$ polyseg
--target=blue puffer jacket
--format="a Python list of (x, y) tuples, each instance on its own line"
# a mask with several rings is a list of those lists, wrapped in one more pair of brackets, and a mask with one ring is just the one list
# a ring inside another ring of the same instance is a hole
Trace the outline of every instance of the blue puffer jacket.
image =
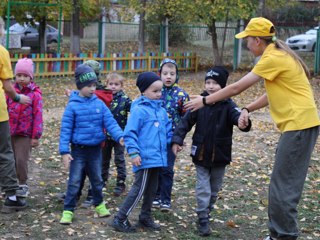
[(79, 91), (73, 91), (70, 97), (62, 118), (60, 137), (60, 144), (59, 148), (60, 154), (70, 153), (69, 145), (70, 143), (89, 146), (93, 146), (98, 145), (104, 141), (105, 139), (104, 129), (106, 129), (117, 142), (123, 136), (123, 132), (117, 123), (110, 111), (102, 101), (98, 99), (96, 94), (89, 98), (79, 96)]
[(167, 167), (167, 145), (171, 143), (172, 131), (172, 126), (165, 109), (161, 106), (163, 101), (157, 100), (151, 100), (143, 96), (132, 102), (131, 113), (124, 131), (124, 139), (126, 148), (129, 155), (136, 154), (140, 155), (141, 159), (141, 165), (137, 167), (133, 165), (133, 172), (136, 172), (141, 169), (159, 167)]

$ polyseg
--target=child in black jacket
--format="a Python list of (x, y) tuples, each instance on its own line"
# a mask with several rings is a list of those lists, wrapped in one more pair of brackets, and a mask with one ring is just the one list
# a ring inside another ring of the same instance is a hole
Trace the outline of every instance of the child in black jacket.
[[(230, 164), (231, 160), (232, 145), (233, 125), (238, 126), (238, 121), (241, 112), (235, 103), (230, 98), (212, 105), (208, 105), (194, 112), (187, 112), (176, 128), (172, 140), (172, 149), (175, 154), (180, 150), (186, 135), (194, 125), (196, 125), (192, 140), (191, 156), (196, 168), (197, 177), (196, 190), (197, 206), (196, 210), (199, 220), (198, 230), (200, 236), (208, 236), (211, 232), (209, 225), (209, 214), (212, 209), (217, 198), (218, 192), (222, 186), (226, 165)], [(226, 86), (227, 79), (229, 75), (228, 71), (223, 67), (216, 67), (211, 68), (207, 71), (205, 79), (205, 91), (200, 95), (206, 96), (218, 91)], [(247, 132), (251, 127), (251, 122), (248, 127), (239, 130)]]

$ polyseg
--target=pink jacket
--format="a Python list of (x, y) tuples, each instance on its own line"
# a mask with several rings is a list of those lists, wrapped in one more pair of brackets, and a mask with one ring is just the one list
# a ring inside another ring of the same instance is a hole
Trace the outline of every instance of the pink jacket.
[(43, 105), (42, 98), (42, 93), (39, 87), (34, 82), (30, 82), (28, 86), (22, 88), (17, 84), (13, 85), (17, 93), (27, 95), (32, 100), (31, 104), (25, 105), (15, 102), (7, 96), (7, 101), (9, 116), (10, 130), (11, 136), (27, 136), (33, 139), (38, 139), (42, 136), (43, 126), (42, 109)]

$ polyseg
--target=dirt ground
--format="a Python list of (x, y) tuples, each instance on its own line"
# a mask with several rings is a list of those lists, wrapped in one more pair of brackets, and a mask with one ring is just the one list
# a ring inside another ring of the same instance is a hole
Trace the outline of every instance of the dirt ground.
[[(39, 85), (43, 89), (45, 130), (39, 147), (33, 150), (32, 158), (29, 165), (29, 183), (31, 193), (28, 198), (29, 208), (25, 211), (8, 215), (0, 214), (0, 240), (9, 239), (153, 239), (199, 239), (196, 229), (195, 198), (194, 199), (195, 174), (194, 167), (189, 156), (191, 141), (191, 133), (187, 135), (185, 148), (177, 157), (175, 168), (175, 182), (173, 192), (173, 211), (168, 214), (162, 213), (158, 210), (153, 210), (153, 215), (162, 228), (161, 232), (148, 232), (142, 230), (134, 234), (126, 234), (115, 232), (109, 225), (114, 216), (99, 220), (93, 209), (84, 209), (79, 206), (75, 213), (74, 223), (69, 226), (60, 226), (59, 221), (64, 204), (56, 199), (56, 194), (64, 191), (66, 186), (67, 172), (63, 167), (58, 151), (58, 146), (60, 122), (67, 99), (64, 95), (64, 88), (75, 88), (73, 80), (52, 78), (39, 81)], [(259, 240), (267, 235), (267, 192), (270, 174), (272, 170), (273, 158), (279, 134), (270, 117), (267, 108), (251, 114), (254, 129), (246, 134), (234, 128), (233, 163), (228, 168), (225, 178), (224, 184), (214, 211), (211, 226), (213, 233), (208, 239), (225, 239), (233, 240), (248, 239)], [(304, 193), (300, 204), (298, 216), (302, 239), (320, 240), (320, 186), (319, 143), (317, 143), (312, 159)], [(191, 94), (198, 94), (202, 91), (204, 71), (196, 74), (186, 73), (181, 73), (180, 85)], [(116, 173), (112, 164), (111, 178), (104, 192), (106, 203), (112, 214), (116, 213), (125, 196), (115, 197), (112, 194)], [(241, 108), (263, 92), (263, 83), (256, 86), (233, 99)], [(133, 100), (138, 93), (134, 83), (135, 76), (127, 76), (125, 91)], [(314, 77), (311, 82), (314, 89), (316, 101), (319, 107), (319, 85), (320, 79)], [(127, 191), (133, 178), (129, 162), (127, 168)], [(238, 80), (243, 73), (237, 72), (231, 74), (229, 83)], [(139, 206), (130, 217), (132, 224), (137, 221), (139, 210)]]

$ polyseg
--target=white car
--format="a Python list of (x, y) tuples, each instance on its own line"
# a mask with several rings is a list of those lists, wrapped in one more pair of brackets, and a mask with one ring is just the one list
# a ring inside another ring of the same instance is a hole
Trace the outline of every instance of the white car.
[(315, 27), (315, 28), (309, 30), (304, 34), (296, 35), (291, 37), (286, 40), (286, 43), (291, 49), (299, 51), (315, 51), (317, 35), (317, 30), (318, 32), (319, 27)]

